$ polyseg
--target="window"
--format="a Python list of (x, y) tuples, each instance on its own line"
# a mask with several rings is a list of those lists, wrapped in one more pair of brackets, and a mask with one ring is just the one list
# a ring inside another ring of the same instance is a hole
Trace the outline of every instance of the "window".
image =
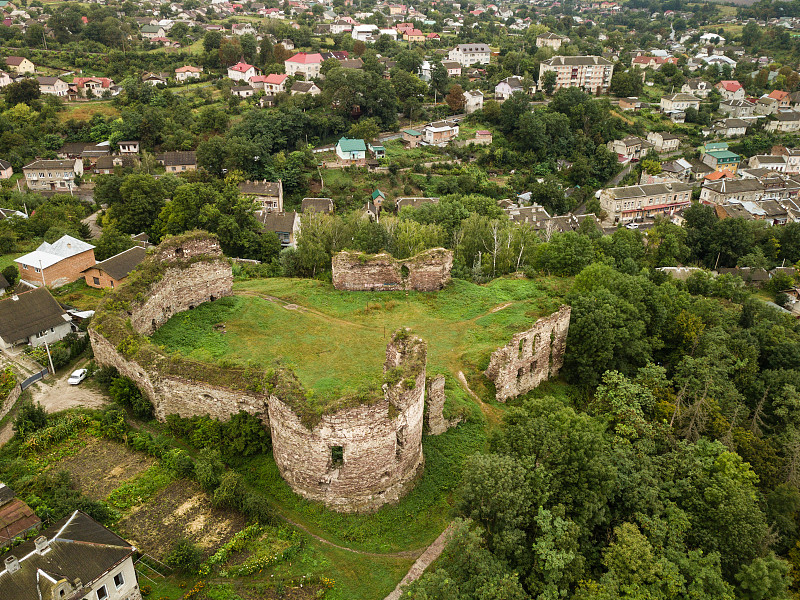
[(113, 580), (116, 587), (118, 589), (123, 586), (125, 582), (124, 579), (123, 574), (124, 573), (120, 572), (114, 576)]
[(41, 272), (40, 268), (34, 267), (34, 269), (36, 273), (40, 273)]
[(100, 281), (99, 277), (93, 277), (93, 283), (96, 285), (100, 285)]
[(108, 593), (105, 585), (99, 588), (96, 593), (97, 599), (98, 600), (104, 600), (108, 597)]
[(331, 446), (331, 464), (332, 468), (337, 468), (343, 465), (343, 446)]

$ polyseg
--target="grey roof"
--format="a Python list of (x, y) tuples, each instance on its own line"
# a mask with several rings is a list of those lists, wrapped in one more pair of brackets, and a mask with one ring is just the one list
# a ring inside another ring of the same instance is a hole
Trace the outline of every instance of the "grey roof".
[(312, 89), (315, 87), (314, 82), (296, 81), (289, 90), (292, 91), (304, 93), (308, 93)]
[(294, 226), (299, 214), (295, 212), (256, 211), (254, 214), (262, 225), (265, 231), (281, 232), (288, 233), (294, 231)]
[(435, 203), (439, 202), (439, 197), (400, 197), (395, 199), (397, 210), (399, 211), (404, 207), (408, 206), (416, 208), (424, 204)]
[(10, 163), (7, 161), (0, 159), (0, 169), (2, 169), (4, 170), (12, 167), (11, 163)]
[(674, 93), (676, 94), (667, 95), (662, 98), (662, 100), (680, 101), (687, 102), (700, 102), (700, 99), (695, 96), (691, 94), (683, 93)]
[(123, 279), (146, 257), (146, 250), (140, 246), (135, 246), (96, 264), (84, 270), (84, 272), (94, 268), (100, 269), (118, 281)]
[(487, 44), (479, 43), (465, 43), (463, 44), (459, 44), (453, 49), (457, 49), (463, 52), (490, 52), (490, 48)]
[(680, 183), (656, 183), (649, 184), (611, 188), (607, 190), (615, 199), (622, 199), (652, 196), (662, 194), (670, 194), (690, 191), (693, 189), (691, 185)]
[(75, 166), (75, 160), (70, 159), (66, 160), (37, 160), (23, 167), (23, 169), (53, 169), (60, 170), (67, 169), (72, 170)]
[(196, 165), (197, 163), (196, 156), (196, 152), (192, 151), (179, 151), (175, 152), (166, 152), (158, 156), (157, 160), (167, 166)]
[[(116, 567), (135, 552), (135, 548), (82, 512), (76, 511), (42, 532), (49, 542), (49, 549), (41, 554), (36, 551), (35, 541), (31, 540), (13, 548), (11, 552), (4, 555), (7, 560), (12, 555), (19, 560), (19, 570), (11, 574), (5, 569), (0, 572), (0, 598), (18, 600), (38, 600), (52, 595), (52, 585), (46, 577), (41, 577), (40, 572), (48, 575), (51, 580), (59, 581), (66, 578), (71, 584), (78, 578), (83, 586), (75, 596), (81, 598), (90, 592), (90, 584)], [(43, 584), (49, 586), (45, 589), (40, 588)]]
[(800, 112), (790, 111), (785, 112), (779, 112), (774, 115), (777, 119), (779, 121), (787, 122), (800, 120)]
[(542, 62), (550, 66), (590, 66), (594, 65), (605, 66), (612, 66), (613, 63), (599, 56), (557, 56)]
[(53, 85), (61, 80), (57, 77), (47, 76), (39, 76), (35, 78), (40, 85)]
[(301, 211), (303, 212), (312, 211), (326, 213), (332, 212), (334, 207), (332, 198), (305, 198), (302, 200)]
[(764, 189), (764, 185), (756, 179), (736, 179), (724, 178), (720, 180), (706, 185), (704, 187), (716, 193), (725, 194), (752, 192), (760, 191)]
[[(112, 169), (117, 166), (124, 167), (136, 167), (138, 160), (135, 156), (119, 156), (105, 155), (98, 158), (95, 164), (95, 169)], [(115, 161), (122, 164), (114, 165)]]
[(239, 183), (238, 187), (241, 194), (245, 195), (268, 196), (278, 197), (280, 194), (281, 182), (255, 181), (248, 181), (250, 180)]
[[(47, 329), (63, 324), (67, 321), (65, 311), (44, 286), (0, 301), (0, 336), (7, 344), (15, 343)], [(0, 594), (0, 597), (14, 597)]]

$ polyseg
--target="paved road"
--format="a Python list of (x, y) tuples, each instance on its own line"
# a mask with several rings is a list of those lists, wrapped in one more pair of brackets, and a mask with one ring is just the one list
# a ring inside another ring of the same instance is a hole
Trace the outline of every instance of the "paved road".
[(99, 215), (99, 211), (98, 211), (83, 219), (82, 218), (82, 222), (89, 226), (90, 232), (90, 236), (92, 239), (96, 239), (100, 237), (102, 233), (102, 229), (97, 225), (97, 219)]
[(618, 185), (624, 177), (628, 175), (633, 168), (634, 164), (629, 162), (621, 172), (609, 181), (605, 187), (614, 187)]

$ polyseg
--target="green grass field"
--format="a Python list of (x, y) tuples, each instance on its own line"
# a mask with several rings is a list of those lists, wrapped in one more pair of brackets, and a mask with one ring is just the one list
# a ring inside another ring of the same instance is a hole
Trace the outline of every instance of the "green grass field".
[(292, 368), (306, 388), (314, 391), (322, 402), (335, 400), (347, 393), (358, 390), (381, 377), (386, 345), (394, 331), (406, 326), (428, 343), (428, 373), (441, 372), (455, 378), (459, 371), (474, 373), (485, 369), (491, 352), (505, 344), (514, 333), (530, 327), (536, 319), (557, 309), (561, 301), (545, 280), (499, 279), (483, 287), (457, 279), (440, 293), (369, 292), (357, 293), (336, 291), (331, 284), (314, 281), (276, 278), (246, 281), (235, 284), (235, 296), (218, 300), (174, 317), (153, 335), (153, 343), (201, 361), (231, 360), (268, 367), (278, 361)]

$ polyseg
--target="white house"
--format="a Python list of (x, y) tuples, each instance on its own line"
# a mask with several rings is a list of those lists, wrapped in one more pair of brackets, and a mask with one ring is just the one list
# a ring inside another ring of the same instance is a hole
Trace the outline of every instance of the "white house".
[(662, 97), (660, 103), (660, 109), (663, 111), (673, 111), (677, 110), (684, 111), (689, 108), (699, 109), (700, 99), (690, 94), (678, 93)]
[(240, 62), (228, 68), (227, 71), (228, 78), (235, 81), (243, 81), (247, 82), (249, 79), (257, 74), (257, 68), (244, 62)]
[(464, 109), (466, 114), (470, 114), (483, 108), (484, 100), (484, 95), (480, 90), (464, 91), (465, 102), (466, 100)]
[(468, 67), (474, 64), (489, 64), (491, 53), (489, 46), (487, 44), (475, 43), (460, 44), (448, 52), (448, 59), (459, 63), (464, 67)]
[(35, 78), (39, 85), (40, 93), (45, 94), (54, 95), (60, 97), (64, 97), (68, 95), (69, 85), (57, 77), (50, 77), (40, 76)]
[(175, 69), (175, 79), (180, 82), (184, 82), (191, 79), (199, 79), (203, 70), (203, 67), (196, 67), (188, 65)]
[(447, 121), (440, 121), (426, 125), (423, 129), (423, 141), (429, 145), (444, 146), (450, 141), (458, 136), (459, 132), (459, 126), (453, 122)]
[(341, 161), (350, 162), (364, 161), (366, 158), (366, 145), (363, 139), (352, 139), (343, 137), (337, 142), (335, 150), (337, 156)]
[(232, 34), (238, 36), (249, 34), (254, 36), (257, 34), (257, 30), (249, 23), (245, 23), (241, 24), (232, 24)]
[[(61, 340), (72, 331), (70, 317), (53, 297), (47, 287), (37, 287), (35, 289), (8, 297), (0, 301), (0, 348), (8, 349), (20, 344), (28, 344), (36, 346)], [(2, 572), (0, 572), (0, 597), (11, 598), (2, 594), (3, 585)]]
[(286, 91), (285, 85), (288, 75), (284, 74), (270, 74), (264, 77), (263, 83), (264, 93), (273, 94)]
[(515, 76), (511, 76), (504, 79), (495, 86), (495, 98), (499, 100), (507, 100), (514, 92), (524, 92), (524, 87), (521, 78)]
[(134, 563), (136, 548), (85, 514), (76, 510), (43, 531), (38, 537), (20, 544), (4, 555), (4, 570), (0, 571), (0, 598), (11, 600), (66, 600), (75, 598), (93, 600), (139, 600), (141, 596)]
[[(373, 38), (373, 36), (377, 37), (379, 29), (377, 25), (371, 24), (362, 24), (354, 26), (351, 33), (351, 37), (355, 40), (364, 42), (369, 41)], [(397, 34), (395, 30), (395, 40)]]
[(301, 52), (296, 54), (288, 59), (284, 61), (286, 75), (293, 76), (300, 74), (304, 76), (307, 81), (320, 76), (320, 70), (323, 60), (321, 53), (305, 53)]

